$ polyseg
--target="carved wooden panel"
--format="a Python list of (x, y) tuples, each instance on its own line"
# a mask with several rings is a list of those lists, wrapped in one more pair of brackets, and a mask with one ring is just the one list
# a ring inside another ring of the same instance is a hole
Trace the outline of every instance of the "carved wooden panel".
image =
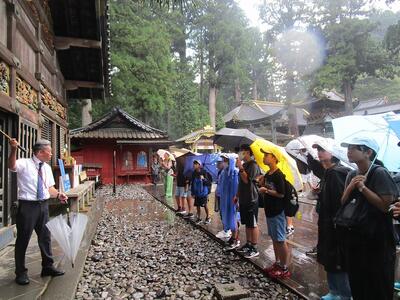
[(9, 66), (5, 63), (1, 61), (0, 62), (0, 92), (10, 95), (10, 70)]
[(30, 17), (29, 18), (25, 11), (26, 10), (22, 9), (23, 8), (19, 9), (21, 19), (25, 21), (25, 24), (27, 24), (27, 27), (30, 33), (34, 36), (36, 35), (36, 28)]
[(16, 98), (20, 103), (24, 104), (30, 108), (30, 109), (35, 110), (38, 108), (38, 95), (37, 91), (32, 88), (28, 83), (18, 76), (17, 75), (16, 82)]
[[(42, 23), (42, 35), (43, 39), (47, 44), (51, 48), (53, 48), (53, 34), (54, 36), (52, 29), (52, 19), (47, 17), (47, 21), (42, 19), (33, 1), (28, 1), (28, 4), (36, 21)], [(46, 14), (50, 12), (47, 1), (41, 1), (41, 5), (44, 10)], [(43, 5), (47, 5), (47, 8), (43, 7)]]
[(7, 45), (7, 28), (8, 30), (7, 22), (6, 5), (4, 0), (0, 0), (0, 43), (4, 44), (2, 45)]
[(51, 110), (56, 113), (59, 117), (65, 120), (67, 115), (66, 112), (66, 108), (59, 103), (56, 99), (48, 90), (43, 84), (40, 85), (41, 93), (41, 103), (46, 106)]
[(16, 31), (16, 55), (19, 59), (22, 65), (27, 68), (27, 69), (34, 77), (35, 71), (36, 61), (35, 52), (23, 36), (19, 31)]

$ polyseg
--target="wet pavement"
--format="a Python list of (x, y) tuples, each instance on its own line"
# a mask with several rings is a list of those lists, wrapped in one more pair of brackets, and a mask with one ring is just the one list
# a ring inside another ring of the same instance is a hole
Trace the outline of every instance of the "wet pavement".
[[(26, 258), (26, 266), (28, 269), (28, 275), (30, 279), (30, 284), (23, 286), (18, 285), (14, 282), (15, 276), (14, 270), (15, 266), (14, 261), (14, 243), (8, 245), (0, 254), (0, 300), (7, 299), (16, 299), (20, 300), (25, 299), (35, 299), (40, 296), (47, 286), (50, 281), (50, 277), (40, 277), (41, 267), (41, 258), (40, 251), (38, 246), (36, 233), (33, 234), (27, 249)], [(56, 242), (53, 242), (53, 257), (55, 261), (55, 265), (58, 265), (62, 257), (61, 249), (58, 246)]]
[[(327, 289), (326, 274), (322, 266), (317, 263), (315, 258), (307, 256), (305, 252), (311, 249), (316, 245), (317, 237), (317, 221), (318, 217), (315, 211), (315, 202), (301, 197), (298, 217), (294, 219), (295, 233), (288, 238), (288, 242), (291, 253), (291, 264), (289, 268), (292, 274), (291, 278), (282, 280), (284, 284), (300, 293), (310, 299), (318, 299), (327, 293)], [(274, 255), (271, 238), (269, 238), (264, 211), (261, 208), (259, 212), (260, 239), (258, 249), (260, 253), (258, 257), (251, 260), (260, 267), (264, 268), (270, 265), (274, 262)], [(214, 197), (212, 193), (210, 196), (209, 206), (212, 217), (212, 222), (208, 225), (200, 225), (206, 230), (214, 235), (222, 229), (222, 227), (218, 213), (214, 213)], [(176, 207), (175, 199), (166, 199), (163, 195), (163, 191), (162, 186), (158, 186), (156, 190), (153, 186), (146, 186), (146, 190), (159, 200), (172, 207)], [(240, 232), (240, 238), (242, 242), (246, 242), (244, 226), (242, 226)], [(396, 278), (400, 280), (400, 267), (398, 262), (397, 265)], [(204, 211), (201, 217), (204, 218)]]
[(207, 233), (179, 217), (172, 211), (149, 195), (150, 199), (137, 199), (127, 186), (117, 187), (117, 192), (125, 198), (108, 200), (97, 228), (97, 232), (91, 243), (84, 269), (76, 294), (76, 299), (208, 299), (217, 299), (215, 285), (235, 282), (250, 292), (249, 299), (299, 299), (299, 297), (283, 286), (269, 279), (252, 264), (233, 253), (224, 253), (219, 243), (209, 237)]

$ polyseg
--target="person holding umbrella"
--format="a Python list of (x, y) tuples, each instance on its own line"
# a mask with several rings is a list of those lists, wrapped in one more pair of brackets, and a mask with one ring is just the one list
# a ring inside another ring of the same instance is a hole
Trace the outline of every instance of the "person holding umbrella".
[[(376, 157), (381, 148), (375, 140), (365, 135), (357, 135), (344, 140), (341, 145), (348, 148), (348, 157), (350, 161), (356, 163), (358, 170), (350, 172), (347, 177), (344, 192), (342, 198), (343, 207), (338, 213), (335, 220), (336, 227), (341, 231), (343, 238), (347, 271), (349, 278), (352, 295), (355, 300), (366, 300), (370, 299), (393, 300), (393, 293), (396, 251), (392, 216), (390, 212), (390, 207), (396, 200), (398, 191), (394, 181), (388, 171)], [(391, 209), (397, 216), (397, 210)]]
[(44, 140), (38, 140), (33, 146), (33, 156), (30, 158), (22, 158), (17, 160), (16, 154), (19, 144), (16, 139), (10, 139), (11, 150), (8, 161), (8, 168), (12, 171), (17, 173), (18, 197), (18, 211), (16, 217), (17, 236), (15, 246), (15, 263), (16, 283), (20, 285), (25, 285), (30, 283), (25, 264), (25, 256), (27, 247), (34, 229), (38, 237), (38, 242), (42, 258), (42, 267), (41, 276), (61, 276), (65, 272), (55, 269), (53, 265), (54, 261), (52, 257), (50, 233), (46, 225), (49, 219), (47, 201), (50, 197), (59, 199), (61, 202), (65, 202), (68, 198), (65, 193), (60, 193), (54, 186), (54, 180), (51, 167), (46, 162), (50, 161), (52, 154), (51, 142)]

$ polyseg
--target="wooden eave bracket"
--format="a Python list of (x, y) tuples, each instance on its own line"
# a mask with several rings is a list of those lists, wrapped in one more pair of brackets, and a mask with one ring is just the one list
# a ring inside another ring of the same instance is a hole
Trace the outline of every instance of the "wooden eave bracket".
[(71, 90), (75, 90), (79, 88), (89, 88), (100, 89), (104, 89), (104, 85), (100, 83), (96, 82), (86, 81), (81, 81), (65, 80), (64, 85), (66, 90), (71, 91)]
[(69, 47), (89, 48), (100, 49), (102, 48), (101, 41), (85, 39), (76, 38), (68, 37), (60, 37), (56, 36), (54, 39), (54, 46), (56, 50), (65, 50), (71, 48)]

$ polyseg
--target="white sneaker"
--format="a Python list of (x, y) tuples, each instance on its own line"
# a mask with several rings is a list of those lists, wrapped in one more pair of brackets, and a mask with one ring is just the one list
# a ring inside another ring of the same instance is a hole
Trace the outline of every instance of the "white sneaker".
[(231, 234), (231, 230), (225, 231), (223, 230), (219, 232), (216, 235), (216, 237), (223, 240), (228, 239), (230, 238), (232, 233)]

